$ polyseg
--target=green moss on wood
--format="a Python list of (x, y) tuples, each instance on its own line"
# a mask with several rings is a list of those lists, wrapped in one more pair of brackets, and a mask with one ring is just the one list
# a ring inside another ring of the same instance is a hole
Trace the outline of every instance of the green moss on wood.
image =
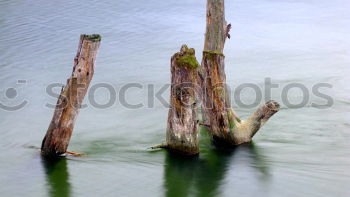
[(180, 66), (184, 66), (189, 68), (194, 69), (198, 68), (200, 66), (195, 56), (195, 49), (191, 48), (188, 48), (187, 45), (183, 45), (181, 48), (181, 52), (178, 54), (178, 58), (176, 60), (176, 64)]
[(236, 116), (236, 121), (240, 123), (241, 121), (241, 119), (237, 117)]
[(83, 34), (82, 37), (83, 35), (85, 39), (88, 40), (95, 42), (101, 41), (101, 36), (98, 34), (90, 34), (92, 35)]
[(235, 125), (233, 113), (230, 109), (227, 111), (228, 118), (230, 131), (231, 130), (235, 127)]
[(182, 56), (177, 59), (177, 64), (180, 66), (186, 66), (194, 69), (198, 67), (199, 65), (198, 61), (196, 59), (193, 55), (184, 55), (186, 56)]
[(209, 50), (204, 50), (203, 53), (204, 56), (211, 59), (217, 56), (223, 56), (224, 58), (224, 54), (223, 53), (219, 51)]

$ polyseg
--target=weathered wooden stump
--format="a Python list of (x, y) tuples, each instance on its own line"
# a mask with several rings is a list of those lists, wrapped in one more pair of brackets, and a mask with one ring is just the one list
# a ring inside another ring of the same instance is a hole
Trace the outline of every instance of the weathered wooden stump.
[(171, 107), (169, 108), (166, 136), (166, 143), (152, 148), (166, 148), (172, 151), (187, 155), (195, 155), (199, 153), (198, 121), (196, 105), (200, 89), (198, 85), (198, 72), (199, 64), (196, 59), (195, 54), (195, 50), (192, 48), (189, 49), (185, 44), (181, 48), (180, 52), (176, 53), (171, 59), (171, 88), (170, 103)]
[(241, 121), (231, 107), (230, 100), (227, 90), (226, 83), (224, 56), (223, 51), (226, 38), (231, 38), (229, 33), (231, 25), (227, 25), (225, 19), (224, 4), (224, 0), (207, 0), (207, 4), (206, 25), (207, 23), (202, 63), (203, 79), (202, 83), (203, 91), (203, 95), (202, 110), (206, 119), (206, 123), (213, 138), (215, 144), (221, 146), (232, 146), (248, 142), (250, 142), (255, 134), (266, 121), (279, 110), (279, 104), (273, 100), (260, 107), (248, 120)]
[(94, 64), (101, 39), (100, 35), (95, 34), (91, 35), (81, 35), (78, 50), (74, 62), (73, 71), (71, 77), (67, 80), (67, 84), (61, 91), (52, 120), (45, 136), (42, 142), (41, 151), (42, 155), (50, 157), (56, 157), (66, 153), (74, 126), (75, 121), (78, 115), (81, 104), (86, 94), (94, 73)]
[[(151, 147), (152, 148), (164, 148), (191, 155), (199, 153), (198, 147), (197, 114), (194, 106), (190, 105), (183, 106), (181, 101), (190, 100), (199, 96), (202, 101), (202, 113), (203, 121), (202, 125), (208, 127), (210, 133), (213, 139), (214, 144), (218, 146), (230, 147), (251, 141), (253, 137), (263, 124), (279, 110), (279, 104), (274, 101), (270, 101), (263, 105), (247, 120), (240, 120), (239, 118), (231, 107), (230, 98), (227, 90), (223, 49), (226, 39), (231, 37), (229, 33), (232, 24), (227, 25), (225, 18), (224, 0), (207, 0), (206, 23), (206, 31), (203, 55), (202, 60), (202, 65), (198, 67), (197, 62), (194, 56), (194, 49), (189, 49), (185, 46), (182, 47), (181, 51), (172, 57), (172, 64), (171, 109), (169, 110), (166, 143)], [(195, 84), (201, 87), (201, 91), (198, 92), (184, 91), (180, 88), (187, 82), (191, 84)], [(186, 61), (181, 61), (187, 56), (192, 57)]]

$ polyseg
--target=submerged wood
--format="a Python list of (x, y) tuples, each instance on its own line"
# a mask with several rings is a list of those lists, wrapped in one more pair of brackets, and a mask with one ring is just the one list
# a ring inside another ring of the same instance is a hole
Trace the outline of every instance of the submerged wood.
[(74, 65), (72, 75), (67, 81), (67, 85), (62, 89), (56, 105), (55, 111), (53, 117), (46, 134), (42, 142), (41, 153), (45, 156), (56, 157), (66, 153), (72, 133), (76, 119), (78, 115), (81, 104), (86, 94), (94, 73), (94, 64), (101, 39), (100, 35), (94, 34), (92, 35), (81, 35), (78, 50), (74, 61)]
[(231, 107), (230, 100), (226, 85), (225, 65), (224, 61), (225, 57), (223, 51), (226, 38), (230, 38), (229, 32), (231, 28), (231, 24), (227, 25), (225, 18), (224, 5), (224, 0), (207, 0), (206, 27), (206, 31), (203, 55), (201, 68), (203, 72), (201, 73), (203, 81), (202, 82), (202, 92), (203, 96), (202, 109), (203, 115), (205, 118), (205, 124), (209, 129), (209, 131), (213, 138), (214, 143), (219, 146), (232, 146), (252, 141), (252, 138), (265, 122), (279, 110), (279, 104), (274, 101), (270, 101), (263, 105), (247, 120), (240, 120), (239, 118)]

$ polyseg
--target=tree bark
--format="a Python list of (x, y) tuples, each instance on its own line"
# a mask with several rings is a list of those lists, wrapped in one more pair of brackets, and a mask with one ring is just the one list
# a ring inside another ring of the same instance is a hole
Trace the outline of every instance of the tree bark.
[(78, 50), (74, 61), (74, 65), (72, 75), (67, 81), (67, 85), (62, 90), (57, 102), (54, 114), (52, 120), (45, 136), (42, 142), (41, 153), (45, 156), (56, 157), (66, 153), (74, 126), (75, 121), (78, 115), (81, 104), (86, 94), (94, 73), (94, 64), (101, 39), (100, 35), (94, 34), (92, 35), (81, 35)]
[(202, 111), (206, 120), (205, 125), (209, 126), (209, 131), (213, 138), (215, 144), (221, 146), (232, 146), (248, 142), (250, 142), (255, 134), (266, 121), (279, 110), (279, 104), (274, 101), (270, 101), (263, 105), (247, 120), (241, 121), (231, 107), (230, 100), (226, 85), (226, 80), (224, 59), (225, 57), (223, 51), (226, 38), (231, 38), (229, 33), (231, 25), (227, 25), (225, 18), (224, 5), (224, 0), (207, 0), (206, 26), (206, 30), (202, 64), (203, 73), (202, 74), (203, 82), (202, 80), (203, 94)]
[(166, 136), (166, 144), (159, 145), (151, 148), (166, 148), (172, 151), (187, 155), (195, 155), (199, 153), (198, 124), (197, 112), (196, 105), (198, 97), (199, 88), (198, 83), (198, 72), (199, 64), (195, 57), (195, 51), (193, 48), (189, 49), (186, 45), (183, 45), (180, 51), (171, 57), (171, 80), (170, 107), (168, 117)]

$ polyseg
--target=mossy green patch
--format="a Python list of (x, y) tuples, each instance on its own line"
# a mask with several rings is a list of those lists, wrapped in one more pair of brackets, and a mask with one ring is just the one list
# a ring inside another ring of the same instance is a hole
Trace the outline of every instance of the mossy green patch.
[(186, 54), (188, 55), (180, 56), (177, 60), (177, 64), (180, 66), (186, 66), (190, 68), (194, 69), (199, 67), (199, 64), (194, 55), (192, 55)]
[(237, 117), (236, 116), (236, 121), (240, 123), (241, 121), (241, 119)]
[(227, 112), (229, 125), (230, 130), (231, 130), (235, 127), (234, 116), (233, 118), (233, 113), (230, 108)]
[(181, 55), (177, 58), (176, 63), (180, 66), (184, 66), (189, 68), (194, 69), (198, 68), (200, 66), (195, 56), (195, 50), (193, 48), (189, 48), (185, 45), (184, 44), (181, 48)]
[(206, 58), (212, 59), (217, 56), (223, 56), (224, 58), (224, 54), (223, 53), (219, 51), (209, 50), (204, 50), (203, 52), (203, 56), (208, 57)]
[(101, 36), (98, 34), (90, 34), (92, 35), (83, 34), (84, 38), (91, 41), (96, 42), (101, 41)]

